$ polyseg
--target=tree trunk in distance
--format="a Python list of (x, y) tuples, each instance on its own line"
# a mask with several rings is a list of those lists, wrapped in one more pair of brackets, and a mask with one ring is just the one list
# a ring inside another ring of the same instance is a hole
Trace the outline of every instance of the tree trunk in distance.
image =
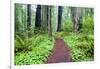
[(61, 26), (62, 14), (62, 6), (59, 6), (58, 9), (58, 24), (57, 31), (61, 31)]

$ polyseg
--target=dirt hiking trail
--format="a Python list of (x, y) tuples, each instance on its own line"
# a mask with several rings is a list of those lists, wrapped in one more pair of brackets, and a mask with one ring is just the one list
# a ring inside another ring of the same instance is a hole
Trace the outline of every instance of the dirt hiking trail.
[(47, 63), (55, 63), (68, 62), (72, 62), (71, 54), (70, 47), (69, 49), (68, 44), (67, 46), (62, 38), (55, 38), (55, 42), (53, 50), (53, 53), (50, 55), (49, 56), (47, 60)]

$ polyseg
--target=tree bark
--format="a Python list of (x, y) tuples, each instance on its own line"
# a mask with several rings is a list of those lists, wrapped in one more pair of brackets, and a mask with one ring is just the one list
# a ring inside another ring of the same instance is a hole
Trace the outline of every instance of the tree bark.
[(35, 27), (38, 31), (40, 29), (41, 25), (41, 5), (37, 5), (36, 12), (35, 25)]
[(48, 6), (47, 8), (48, 14), (47, 14), (48, 26), (48, 34), (51, 38), (52, 34), (52, 30), (51, 19), (51, 6)]
[(47, 10), (47, 6), (46, 5), (42, 5), (41, 8), (41, 24), (42, 30), (46, 32), (48, 28), (47, 27), (47, 12), (48, 14)]
[(62, 14), (62, 6), (59, 6), (58, 9), (58, 22), (57, 31), (61, 31), (61, 26)]
[(80, 8), (72, 7), (71, 10), (72, 15), (73, 27), (73, 32), (76, 32), (74, 33), (79, 32), (80, 32), (80, 31), (82, 27), (82, 8)]
[(27, 6), (27, 26), (30, 27), (31, 25), (31, 5), (29, 3)]

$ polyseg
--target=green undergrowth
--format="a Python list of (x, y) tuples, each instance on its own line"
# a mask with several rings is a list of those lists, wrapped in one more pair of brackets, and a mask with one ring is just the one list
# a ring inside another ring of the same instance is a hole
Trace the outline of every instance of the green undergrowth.
[(53, 37), (50, 37), (49, 39), (48, 35), (44, 34), (46, 35), (41, 35), (37, 34), (39, 35), (35, 35), (31, 38), (25, 39), (21, 39), (21, 37), (18, 37), (15, 41), (15, 49), (18, 49), (14, 52), (16, 52), (15, 55), (15, 65), (26, 65), (35, 64), (39, 64), (46, 63), (44, 62), (48, 59), (47, 58), (51, 53), (53, 48), (54, 42), (54, 41)]
[(93, 61), (94, 59), (94, 40), (93, 35), (89, 34), (90, 35), (82, 34), (71, 34), (68, 36), (64, 37), (64, 41), (68, 44), (71, 49), (72, 55), (72, 60), (76, 62), (77, 61)]
[(72, 30), (72, 24), (71, 26), (72, 23), (70, 21), (66, 23), (65, 24), (63, 30), (64, 31), (58, 32), (54, 35), (57, 37), (59, 37), (63, 38), (66, 43), (70, 47), (72, 55), (72, 59), (74, 62), (87, 61), (93, 61), (94, 59), (94, 26), (93, 17), (85, 17), (87, 18), (83, 18), (82, 27), (81, 32), (77, 33), (73, 33)]

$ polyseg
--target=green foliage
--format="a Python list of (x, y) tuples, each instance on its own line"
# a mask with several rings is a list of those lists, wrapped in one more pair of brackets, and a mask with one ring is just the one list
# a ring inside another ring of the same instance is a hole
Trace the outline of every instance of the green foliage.
[[(36, 11), (36, 6), (32, 6), (31, 15), (32, 20), (31, 22), (31, 26), (28, 26), (27, 17), (27, 5), (25, 4), (15, 4), (15, 62), (14, 60), (15, 65), (24, 65), (37, 64), (41, 64), (46, 62), (48, 55), (49, 55), (53, 52), (52, 51), (54, 45), (54, 41), (53, 37), (51, 37), (49, 38), (47, 34), (48, 30), (48, 27), (46, 23), (45, 18), (42, 18), (44, 22), (42, 24), (41, 22), (41, 27), (38, 28), (40, 29), (35, 29), (35, 25)], [(56, 6), (51, 10), (52, 14), (51, 12), (52, 17), (51, 18), (52, 28), (52, 32), (54, 36), (55, 37), (59, 37), (63, 38), (67, 45), (68, 44), (70, 46), (72, 54), (72, 57), (73, 61), (86, 61), (93, 60), (94, 58), (94, 35), (93, 37), (94, 29), (94, 24), (92, 14), (91, 12), (91, 16), (89, 15), (84, 15), (82, 25), (82, 31), (76, 34), (71, 32), (73, 31), (73, 24), (71, 15), (71, 11), (70, 7), (64, 7), (62, 17), (62, 22), (61, 26), (62, 32), (56, 32), (58, 20), (58, 7)], [(89, 14), (89, 12), (87, 12), (83, 14)], [(44, 17), (44, 15), (42, 14), (43, 16), (41, 17)], [(88, 8), (87, 10), (89, 10)]]
[[(85, 17), (83, 18), (82, 31), (83, 32), (79, 33), (74, 34), (76, 33), (71, 33), (71, 31), (67, 31), (68, 29), (72, 29), (71, 24), (70, 26), (71, 23), (71, 21), (68, 27), (67, 24), (66, 22), (64, 29), (65, 29), (65, 32), (70, 33), (65, 35), (63, 33), (63, 37), (66, 43), (68, 43), (69, 47), (70, 46), (72, 53), (72, 57), (73, 61), (90, 61), (94, 59), (94, 35), (93, 37), (94, 33), (94, 26), (93, 17), (87, 16), (89, 17)], [(60, 35), (62, 35), (61, 33)]]
[(73, 33), (72, 32), (72, 26), (71, 21), (66, 20), (69, 22), (64, 23), (64, 24), (63, 28), (64, 32), (58, 32), (57, 31), (56, 36), (64, 37), (63, 38), (68, 45), (70, 46), (72, 54), (72, 60), (75, 61), (90, 61), (94, 59), (94, 35), (93, 37), (94, 33), (94, 26), (93, 17), (87, 16), (89, 17), (85, 17), (83, 18), (82, 31), (81, 33), (75, 33), (77, 34)]
[(46, 34), (47, 32), (46, 28), (41, 27), (38, 29), (35, 28), (35, 34)]
[(69, 35), (69, 33), (67, 32), (56, 32), (54, 35), (54, 37), (62, 38), (63, 37)]
[(63, 24), (63, 30), (66, 32), (72, 32), (73, 28), (73, 24), (72, 24), (71, 20), (72, 19), (68, 20)]
[(84, 17), (83, 20), (82, 32), (85, 33), (92, 33), (93, 35), (94, 28), (94, 24), (93, 17)]
[(73, 61), (86, 61), (93, 60), (94, 50), (94, 45), (93, 41), (94, 41), (93, 35), (81, 35), (83, 34), (79, 35), (73, 34), (74, 35), (70, 35), (66, 37), (65, 36), (65, 40), (64, 38), (65, 42), (67, 42), (71, 49), (72, 53), (72, 57)]
[[(94, 50), (94, 40), (93, 35), (83, 35), (85, 36), (81, 36), (78, 38), (78, 42), (79, 41), (81, 42), (77, 44), (77, 47), (81, 49), (86, 53), (87, 53), (88, 56), (93, 56)], [(80, 41), (80, 39), (81, 39), (81, 40)]]
[(24, 65), (37, 64), (41, 64), (46, 62), (44, 61), (46, 61), (48, 56), (50, 55), (53, 48), (54, 40), (53, 38), (48, 38), (48, 36), (44, 34), (45, 35), (33, 35), (35, 36), (29, 39), (33, 41), (30, 42), (32, 42), (31, 46), (32, 44), (32, 51), (28, 51), (22, 52), (24, 51), (20, 52), (17, 52), (15, 55), (15, 64), (18, 65)]
[(31, 46), (32, 48), (31, 44), (32, 45), (31, 39), (25, 38), (27, 39), (23, 38), (19, 37), (21, 36), (16, 35), (15, 44), (15, 51), (22, 51), (31, 50)]

